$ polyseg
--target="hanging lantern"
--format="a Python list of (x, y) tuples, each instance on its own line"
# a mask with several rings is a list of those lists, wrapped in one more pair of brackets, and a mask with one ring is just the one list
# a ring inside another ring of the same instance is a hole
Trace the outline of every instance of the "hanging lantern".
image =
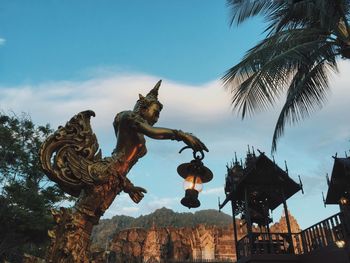
[(341, 197), (339, 201), (341, 205), (349, 205), (349, 200), (345, 197)]
[[(204, 158), (204, 154), (202, 151), (198, 152), (202, 155), (197, 155), (197, 152), (194, 151), (193, 154), (194, 159), (189, 163), (184, 163), (178, 166), (177, 171), (180, 176), (185, 179), (184, 184), (185, 193), (185, 197), (181, 199), (181, 204), (189, 208), (196, 208), (200, 206), (200, 201), (198, 200), (198, 196), (199, 192), (201, 192), (203, 187), (203, 183), (206, 183), (212, 180), (213, 175), (209, 168), (205, 167), (202, 162)], [(189, 148), (188, 146), (181, 149), (179, 153), (181, 153), (184, 149)]]

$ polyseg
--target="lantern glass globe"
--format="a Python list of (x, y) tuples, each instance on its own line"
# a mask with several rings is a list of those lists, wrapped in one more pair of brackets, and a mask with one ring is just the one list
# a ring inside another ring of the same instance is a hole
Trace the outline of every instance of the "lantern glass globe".
[(202, 179), (201, 181), (200, 177), (192, 175), (189, 175), (185, 180), (183, 186), (185, 190), (192, 189), (196, 190), (197, 192), (201, 192), (203, 188)]

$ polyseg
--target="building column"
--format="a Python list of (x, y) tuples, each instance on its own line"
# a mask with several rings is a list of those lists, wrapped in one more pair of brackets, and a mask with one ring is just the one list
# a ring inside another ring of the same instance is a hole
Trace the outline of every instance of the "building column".
[(231, 201), (232, 210), (233, 220), (233, 227), (234, 233), (235, 247), (237, 261), (239, 259), (238, 246), (238, 239), (237, 230), (235, 214), (235, 203), (232, 198)]
[(251, 254), (252, 252), (253, 237), (252, 234), (252, 224), (249, 211), (249, 207), (248, 202), (249, 204), (248, 193), (248, 187), (245, 187), (245, 219), (247, 223), (247, 228), (249, 243), (248, 249)]
[(288, 234), (288, 239), (290, 246), (288, 249), (289, 250), (294, 254), (294, 246), (292, 236), (290, 223), (288, 210), (286, 201), (283, 188), (282, 190), (281, 188), (283, 204), (284, 208), (286, 222), (287, 226)]

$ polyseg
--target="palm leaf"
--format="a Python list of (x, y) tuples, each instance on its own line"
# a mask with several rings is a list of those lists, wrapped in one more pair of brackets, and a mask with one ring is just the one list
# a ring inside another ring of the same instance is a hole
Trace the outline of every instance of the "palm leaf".
[(272, 141), (272, 152), (276, 151), (278, 139), (283, 135), (286, 123), (293, 124), (310, 116), (310, 113), (322, 107), (327, 100), (327, 96), (329, 91), (329, 87), (328, 76), (330, 72), (338, 72), (336, 60), (334, 59), (337, 54), (335, 52), (332, 45), (327, 45), (327, 44), (321, 48), (314, 58), (316, 60), (315, 64), (301, 65), (294, 77), (289, 87), (285, 104), (282, 109), (276, 124)]
[(317, 9), (315, 6), (314, 0), (304, 0), (302, 1), (296, 1), (292, 2), (286, 1), (282, 1), (285, 3), (275, 12), (271, 13), (267, 15), (270, 24), (265, 31), (270, 31), (269, 35), (285, 30), (291, 29), (304, 28), (307, 24), (310, 28), (310, 20), (313, 21), (318, 20), (315, 18), (315, 9)]
[(309, 30), (307, 35), (305, 30), (296, 30), (299, 34), (290, 34), (285, 32), (281, 32), (269, 38), (264, 40), (250, 51), (241, 62), (227, 72), (223, 78), (226, 88), (231, 89), (233, 109), (242, 113), (242, 118), (257, 111), (263, 110), (274, 104), (276, 100), (284, 90), (288, 87), (291, 78), (300, 65), (309, 63), (309, 52), (319, 45), (324, 42), (323, 39), (314, 40), (315, 30)]
[(247, 115), (267, 108), (274, 104), (284, 91), (288, 90), (285, 104), (282, 109), (275, 128), (272, 145), (272, 151), (276, 150), (276, 144), (279, 137), (283, 134), (286, 122), (292, 124), (309, 116), (311, 112), (322, 107), (327, 97), (329, 86), (327, 75), (337, 70), (335, 61), (340, 55), (345, 58), (350, 58), (350, 0), (227, 0), (228, 4), (231, 8), (231, 24), (239, 24), (251, 17), (261, 15), (269, 22), (266, 31), (268, 37), (246, 53), (241, 62), (229, 69), (222, 78), (225, 86), (231, 92), (232, 100), (232, 108), (240, 113), (243, 119)]
[(282, 4), (283, 6), (283, 1), (263, 0), (227, 0), (227, 4), (231, 9), (231, 20), (230, 25), (235, 24), (239, 25), (247, 19), (254, 16), (261, 14), (269, 13), (275, 11), (273, 10), (278, 10), (278, 9)]

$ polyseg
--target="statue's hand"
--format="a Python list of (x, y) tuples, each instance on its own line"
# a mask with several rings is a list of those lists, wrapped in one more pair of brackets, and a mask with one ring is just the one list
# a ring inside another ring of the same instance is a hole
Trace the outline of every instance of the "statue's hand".
[(147, 193), (147, 190), (141, 187), (137, 187), (133, 185), (130, 185), (127, 189), (123, 190), (127, 193), (128, 193), (130, 197), (135, 203), (139, 203), (143, 198), (144, 197), (144, 193)]
[(182, 139), (184, 143), (190, 147), (195, 151), (204, 151), (208, 152), (209, 151), (203, 142), (195, 136), (193, 134), (189, 133), (182, 132)]

